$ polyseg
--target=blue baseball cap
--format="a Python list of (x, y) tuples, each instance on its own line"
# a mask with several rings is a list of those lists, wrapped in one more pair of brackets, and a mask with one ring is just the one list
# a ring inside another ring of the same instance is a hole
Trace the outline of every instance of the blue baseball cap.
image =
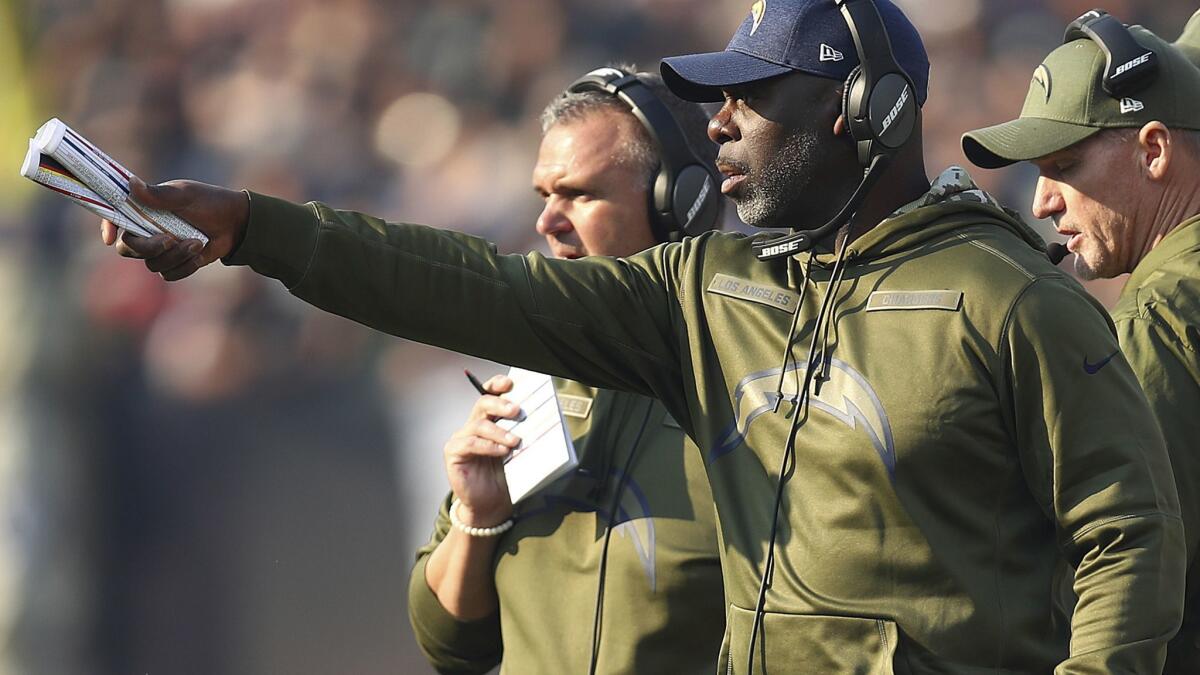
[[(844, 81), (860, 61), (848, 26), (835, 0), (757, 0), (724, 51), (664, 58), (661, 65), (661, 72), (667, 86), (680, 98), (697, 102), (717, 102), (723, 100), (722, 89), (794, 72)], [(918, 32), (901, 10), (889, 0), (874, 0), (888, 35), (897, 62), (911, 78), (916, 89), (918, 103), (923, 105), (927, 96), (929, 65), (928, 57)]]

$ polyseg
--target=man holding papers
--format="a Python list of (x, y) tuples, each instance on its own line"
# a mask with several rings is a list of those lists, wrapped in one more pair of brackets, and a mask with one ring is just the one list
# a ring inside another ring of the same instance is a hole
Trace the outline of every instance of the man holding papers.
[[(928, 92), (928, 60), (916, 29), (890, 0), (771, 0), (754, 4), (725, 51), (666, 59), (662, 73), (675, 94), (722, 104), (709, 123), (727, 193), (748, 225), (795, 230), (755, 238), (711, 232), (619, 259), (560, 260), (499, 254), (484, 240), (442, 230), (186, 182), (136, 192), (156, 206), (191, 212), (212, 241), (198, 257), (153, 238), (120, 248), (175, 279), (220, 256), (278, 280), (305, 301), (394, 334), (524, 367), (657, 397), (702, 449), (719, 518), (728, 615), (719, 672), (736, 673), (1069, 673), (1156, 672), (1181, 618), (1185, 554), (1177, 494), (1162, 437), (1101, 307), (1047, 259), (1044, 242), (955, 166), (930, 179), (924, 163), (920, 108)], [(1073, 564), (1080, 601), (1068, 626), (1054, 621), (1050, 590), (1056, 567)], [(1080, 364), (1108, 358), (1104, 369), (1091, 373)]]
[[(410, 616), (418, 642), (434, 666), (442, 672), (483, 673), (500, 663), (510, 673), (682, 673), (712, 673), (724, 626), (724, 605), (712, 498), (700, 453), (660, 403), (648, 397), (599, 389), (555, 378), (558, 402), (548, 401), (556, 418), (560, 406), (581, 462), (575, 470), (521, 501), (513, 510), (502, 462), (519, 441), (493, 420), (515, 417), (516, 405), (495, 395), (479, 398), (466, 423), (444, 447), (451, 494), (442, 505), (431, 542), (420, 550), (409, 588)], [(647, 209), (648, 195), (663, 159), (654, 141), (624, 100), (601, 88), (603, 79), (594, 87), (577, 84), (550, 103), (543, 115), (543, 137), (532, 185), (546, 203), (536, 227), (556, 257), (629, 256), (672, 235), (676, 226)], [(639, 104), (678, 122), (677, 132), (712, 171), (716, 147), (705, 138), (705, 112), (669, 94), (658, 76), (642, 73), (625, 83)], [(494, 395), (511, 391), (514, 381), (505, 375), (485, 384)], [(714, 209), (704, 226), (715, 224), (719, 209)], [(629, 74), (608, 73), (616, 82)]]

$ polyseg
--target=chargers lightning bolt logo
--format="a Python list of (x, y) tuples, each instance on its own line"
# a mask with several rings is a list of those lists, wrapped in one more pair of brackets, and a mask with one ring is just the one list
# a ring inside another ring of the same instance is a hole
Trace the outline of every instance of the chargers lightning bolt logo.
[(1052, 78), (1049, 70), (1045, 64), (1040, 64), (1036, 70), (1032, 78), (1032, 83), (1038, 84), (1042, 89), (1044, 96), (1044, 102), (1048, 102), (1052, 92)]
[[(617, 508), (617, 513), (613, 521), (614, 532), (630, 542), (646, 574), (650, 591), (656, 592), (656, 529), (647, 496), (636, 480), (631, 475), (624, 479), (625, 483)], [(611, 503), (611, 495), (601, 497), (602, 504), (565, 494), (549, 493), (542, 498), (543, 506), (522, 512), (520, 518), (531, 518), (545, 513), (558, 505), (575, 512), (594, 512), (601, 524), (608, 522), (610, 515), (607, 505)], [(569, 473), (550, 486), (547, 490), (561, 489), (573, 477), (579, 479), (577, 474)], [(612, 468), (608, 484), (615, 486), (621, 484), (623, 472), (616, 468)]]
[(752, 27), (750, 33), (751, 37), (757, 31), (762, 21), (765, 11), (765, 0), (759, 0), (751, 6)]
[[(851, 429), (865, 434), (882, 462), (890, 480), (894, 480), (896, 462), (894, 441), (888, 416), (878, 396), (864, 376), (846, 363), (838, 359), (832, 359), (829, 380), (823, 383), (819, 394), (812, 393), (809, 403), (813, 409), (830, 415)], [(709, 463), (732, 451), (742, 444), (750, 425), (762, 414), (771, 412), (778, 398), (775, 388), (779, 380), (780, 368), (751, 373), (739, 383), (734, 392), (735, 420), (721, 435), (718, 443), (710, 453)], [(789, 366), (783, 385), (783, 400), (797, 402), (797, 380), (802, 382), (807, 365), (802, 363)]]

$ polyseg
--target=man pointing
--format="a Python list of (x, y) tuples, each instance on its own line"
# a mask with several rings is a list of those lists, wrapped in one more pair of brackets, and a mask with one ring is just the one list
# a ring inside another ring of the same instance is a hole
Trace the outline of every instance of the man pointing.
[[(121, 246), (172, 279), (220, 257), (278, 279), (303, 300), (394, 334), (660, 400), (703, 451), (720, 522), (728, 616), (720, 668), (726, 672), (1072, 672), (1157, 672), (1166, 641), (1178, 628), (1184, 555), (1176, 492), (1161, 437), (1129, 366), (1119, 355), (1094, 376), (1077, 366), (1087, 355), (1118, 350), (1102, 308), (1046, 260), (1042, 241), (953, 166), (930, 182), (924, 168), (919, 107), (927, 94), (928, 64), (918, 32), (889, 0), (775, 0), (756, 3), (724, 52), (667, 59), (663, 73), (670, 88), (684, 98), (722, 102), (709, 125), (728, 193), (749, 225), (795, 229), (783, 242), (713, 232), (621, 259), (548, 260), (538, 255), (502, 257), (485, 241), (457, 234), (185, 181), (138, 192), (139, 197), (179, 211), (214, 239), (202, 253), (156, 239)], [(1070, 628), (1053, 623), (1049, 589), (1056, 565), (1073, 564), (1081, 600)]]

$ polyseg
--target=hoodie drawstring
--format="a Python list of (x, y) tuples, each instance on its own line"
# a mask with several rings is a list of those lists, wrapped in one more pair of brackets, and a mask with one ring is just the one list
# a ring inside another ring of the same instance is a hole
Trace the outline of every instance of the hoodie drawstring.
[[(792, 350), (798, 325), (798, 321), (808, 289), (808, 283), (811, 276), (811, 270), (814, 259), (810, 256), (805, 267), (801, 281), (801, 291), (792, 314), (792, 319), (785, 343), (782, 365), (775, 392), (775, 400), (772, 413), (777, 413), (783, 398), (782, 387), (789, 363), (792, 359)], [(790, 274), (792, 258), (788, 258), (788, 268)]]
[(846, 268), (842, 259), (845, 253), (845, 245), (839, 253), (838, 263), (840, 270), (835, 264), (835, 271), (830, 284), (827, 299), (830, 299), (830, 314), (825, 318), (821, 342), (819, 361), (821, 367), (815, 382), (815, 393), (818, 397), (823, 383), (829, 379), (829, 373), (832, 359), (828, 347), (831, 329), (836, 322), (836, 312), (837, 298), (840, 293), (840, 289), (844, 279)]

